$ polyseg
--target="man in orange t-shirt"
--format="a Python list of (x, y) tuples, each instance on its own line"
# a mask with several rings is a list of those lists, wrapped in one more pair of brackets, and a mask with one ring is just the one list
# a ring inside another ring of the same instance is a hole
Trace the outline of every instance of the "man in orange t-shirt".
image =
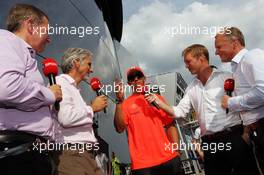
[[(181, 175), (182, 173), (180, 158), (179, 153), (175, 148), (175, 143), (178, 144), (178, 132), (174, 125), (174, 120), (166, 113), (162, 110), (157, 108), (153, 105), (148, 103), (145, 98), (145, 76), (142, 70), (138, 67), (133, 67), (128, 70), (127, 75), (128, 84), (132, 87), (133, 94), (124, 101), (124, 94), (123, 90), (119, 90), (116, 95), (119, 101), (116, 107), (114, 122), (116, 131), (120, 133), (126, 129), (128, 133), (128, 138), (131, 161), (132, 175)], [(164, 101), (163, 97), (158, 95), (159, 98)]]

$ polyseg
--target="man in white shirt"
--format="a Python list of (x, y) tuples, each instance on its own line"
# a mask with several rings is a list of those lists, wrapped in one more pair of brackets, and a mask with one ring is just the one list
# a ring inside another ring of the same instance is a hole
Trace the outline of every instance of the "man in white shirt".
[(60, 109), (56, 118), (56, 126), (55, 135), (56, 143), (64, 144), (59, 148), (63, 150), (54, 156), (58, 166), (58, 175), (83, 175), (90, 174), (101, 175), (103, 174), (93, 158), (92, 151), (94, 150), (98, 150), (99, 145), (96, 140), (92, 126), (93, 122), (94, 113), (103, 110), (107, 105), (107, 98), (102, 95), (95, 98), (91, 105), (87, 105), (81, 96), (79, 86), (82, 80), (92, 72), (92, 55), (90, 51), (80, 48), (70, 48), (65, 51), (62, 59), (61, 66), (63, 74), (56, 76), (57, 84), (61, 85), (62, 92), (64, 96), (63, 100), (60, 103)]
[(263, 50), (258, 49), (254, 49), (249, 51), (245, 48), (245, 42), (243, 34), (238, 28), (235, 27), (225, 28), (225, 29), (222, 33), (218, 33), (215, 38), (215, 42), (216, 54), (220, 56), (222, 62), (231, 62), (232, 69), (235, 82), (235, 89), (234, 91), (235, 97), (230, 97), (225, 95), (222, 100), (222, 105), (224, 108), (228, 108), (232, 111), (236, 111), (240, 112), (240, 115), (250, 140), (253, 144), (253, 148), (258, 158), (258, 164), (264, 173), (264, 68), (264, 54)]
[(226, 111), (221, 107), (221, 97), (225, 94), (224, 89), (224, 81), (233, 76), (229, 73), (223, 72), (216, 69), (209, 65), (209, 53), (205, 46), (199, 44), (195, 44), (186, 48), (182, 53), (186, 67), (191, 73), (196, 76), (193, 81), (189, 84), (183, 97), (177, 106), (172, 107), (164, 103), (153, 95), (149, 95), (146, 99), (150, 102), (156, 101), (159, 106), (168, 113), (178, 118), (187, 116), (191, 109), (193, 107), (197, 115), (201, 130), (202, 142), (202, 146), (204, 153), (204, 159), (205, 175), (227, 175), (232, 173), (232, 171), (239, 175), (258, 174), (256, 165), (252, 163), (254, 160), (253, 154), (251, 154), (250, 149), (241, 136), (243, 132), (243, 127), (241, 124), (241, 120), (238, 114), (234, 112), (230, 112), (226, 115)]

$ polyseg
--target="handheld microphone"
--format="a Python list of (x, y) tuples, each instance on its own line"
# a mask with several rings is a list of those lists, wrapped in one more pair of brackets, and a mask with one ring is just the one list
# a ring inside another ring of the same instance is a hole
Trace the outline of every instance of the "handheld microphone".
[[(56, 60), (52, 58), (47, 58), (42, 61), (42, 66), (43, 72), (46, 77), (48, 77), (50, 85), (52, 85), (56, 84), (56, 81), (55, 76), (57, 76), (58, 72), (58, 66)], [(60, 108), (59, 104), (59, 101), (56, 101), (54, 105), (55, 108), (58, 112)]]
[[(94, 77), (92, 78), (91, 79), (90, 84), (92, 89), (95, 91), (96, 91), (97, 96), (103, 95), (102, 94), (100, 91), (101, 87), (101, 83), (99, 79), (95, 77)], [(106, 113), (106, 108), (103, 109), (104, 113)]]
[[(144, 86), (143, 89), (143, 93), (147, 95), (151, 94), (150, 93), (149, 86)], [(159, 110), (160, 108), (156, 102), (154, 101), (150, 103), (152, 104), (150, 105), (152, 105), (157, 109)]]
[[(235, 82), (234, 79), (226, 79), (224, 83), (224, 90), (225, 90), (227, 95), (231, 97), (232, 96), (232, 92), (234, 91)], [(227, 107), (226, 112), (227, 115), (229, 111), (229, 110)]]

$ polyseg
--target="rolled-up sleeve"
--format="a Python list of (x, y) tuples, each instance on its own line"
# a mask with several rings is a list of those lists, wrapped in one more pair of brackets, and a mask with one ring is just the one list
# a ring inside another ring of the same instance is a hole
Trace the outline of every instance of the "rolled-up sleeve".
[(192, 104), (191, 106), (191, 103), (188, 93), (185, 93), (184, 97), (182, 98), (177, 106), (173, 106), (174, 114), (175, 117), (177, 118), (181, 118), (186, 117), (189, 112), (190, 112)]
[(255, 50), (252, 54), (247, 55), (247, 58), (241, 64), (242, 69), (244, 72), (243, 76), (245, 77), (246, 81), (250, 84), (251, 88), (245, 93), (235, 97), (230, 98), (228, 102), (228, 106), (231, 110), (238, 111), (242, 111), (251, 110), (258, 107), (263, 105), (264, 103), (264, 68), (263, 70), (264, 62), (264, 52), (259, 50)]
[(39, 82), (44, 82), (40, 74), (37, 69), (37, 65), (31, 67), (31, 71), (34, 71), (34, 75), (36, 75), (37, 82), (32, 79), (32, 74), (30, 78), (26, 76), (27, 72), (27, 67), (28, 59), (34, 59), (32, 58), (28, 58), (26, 51), (28, 52), (27, 48), (22, 49), (20, 48), (13, 48), (17, 45), (12, 46), (7, 42), (2, 41), (0, 44), (0, 60), (1, 58), (0, 67), (1, 67), (0, 72), (0, 107), (5, 108), (15, 108), (24, 111), (34, 111), (38, 109), (43, 106), (52, 105), (55, 101), (55, 97), (50, 89), (46, 87)]
[(92, 124), (93, 122), (94, 113), (92, 108), (88, 105), (85, 105), (77, 103), (75, 98), (72, 93), (72, 91), (68, 88), (66, 83), (61, 81), (58, 81), (58, 84), (60, 84), (62, 88), (63, 98), (63, 99), (60, 104), (60, 109), (58, 113), (58, 121), (62, 126), (66, 128), (70, 127), (74, 127), (83, 125)]

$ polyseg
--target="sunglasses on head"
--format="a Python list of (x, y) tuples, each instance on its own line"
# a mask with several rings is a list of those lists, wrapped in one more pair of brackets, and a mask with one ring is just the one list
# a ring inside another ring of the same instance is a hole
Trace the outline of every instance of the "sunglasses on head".
[(129, 73), (129, 75), (127, 77), (128, 82), (133, 82), (137, 77), (138, 79), (144, 77), (144, 74), (143, 73), (138, 71), (136, 71)]

